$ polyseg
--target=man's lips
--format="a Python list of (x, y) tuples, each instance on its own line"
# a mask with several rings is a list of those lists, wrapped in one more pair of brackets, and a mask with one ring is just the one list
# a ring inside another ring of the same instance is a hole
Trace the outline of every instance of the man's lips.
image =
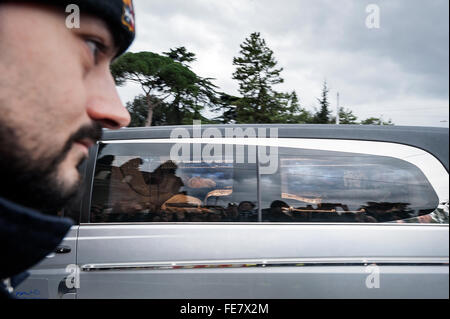
[(87, 138), (85, 139), (75, 141), (75, 144), (77, 144), (84, 148), (84, 151), (88, 156), (89, 148), (94, 145), (94, 141), (90, 139)]
[(91, 147), (95, 144), (93, 140), (88, 138), (84, 138), (86, 139), (77, 140), (76, 143), (78, 143), (84, 146), (89, 149)]

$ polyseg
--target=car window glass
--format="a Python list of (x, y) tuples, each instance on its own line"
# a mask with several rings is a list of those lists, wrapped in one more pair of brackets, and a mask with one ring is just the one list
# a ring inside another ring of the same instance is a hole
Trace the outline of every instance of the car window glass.
[(437, 196), (424, 174), (417, 167), (410, 163), (393, 157), (368, 155), (363, 154), (286, 148), (279, 148), (279, 166), (276, 174), (261, 175), (262, 208), (263, 222), (409, 222), (439, 222), (436, 218), (437, 209), (439, 201)]
[[(209, 162), (200, 156), (190, 155), (188, 159), (181, 162), (172, 161), (170, 151), (174, 144), (132, 143), (128, 144), (101, 144), (96, 167), (91, 209), (91, 222), (258, 222), (257, 169), (253, 161), (248, 161), (248, 149), (244, 151), (244, 164), (232, 157), (223, 156), (220, 161)], [(411, 163), (393, 157), (291, 148), (278, 148), (277, 172), (260, 175), (261, 193), (262, 222), (322, 222), (377, 223), (381, 222), (416, 223), (448, 223), (448, 219), (438, 206), (438, 197), (422, 171)], [(192, 144), (189, 153), (194, 154)]]
[[(257, 221), (256, 163), (236, 163), (232, 156), (222, 156), (211, 162), (210, 158), (205, 159), (202, 155), (205, 145), (201, 145), (200, 156), (193, 151), (192, 145), (188, 145), (190, 154), (181, 161), (174, 161), (170, 153), (174, 144), (129, 143), (131, 144), (101, 144), (94, 177), (90, 220), (95, 223), (120, 222), (238, 222)], [(207, 146), (215, 150), (214, 145)], [(214, 151), (209, 152), (214, 156)]]

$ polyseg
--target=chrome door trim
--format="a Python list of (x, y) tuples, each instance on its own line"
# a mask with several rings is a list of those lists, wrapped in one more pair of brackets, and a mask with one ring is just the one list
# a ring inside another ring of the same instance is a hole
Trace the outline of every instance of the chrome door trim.
[(250, 259), (228, 260), (212, 260), (157, 262), (129, 263), (88, 264), (81, 266), (81, 270), (85, 272), (99, 271), (160, 270), (165, 270), (217, 268), (244, 268), (267, 267), (294, 267), (317, 266), (366, 266), (374, 264), (381, 266), (394, 266), (398, 265), (407, 266), (449, 266), (449, 257), (443, 257), (369, 257), (365, 258), (359, 257), (354, 258), (294, 258), (272, 259)]
[(83, 223), (79, 226), (96, 227), (125, 226), (156, 226), (179, 225), (191, 226), (198, 225), (224, 225), (222, 226), (231, 225), (235, 226), (238, 225), (258, 225), (258, 227), (267, 225), (284, 226), (291, 226), (295, 225), (300, 226), (356, 226), (360, 227), (363, 226), (375, 227), (379, 226), (404, 227), (418, 226), (429, 227), (444, 227), (449, 228), (449, 224), (427, 223), (397, 223), (393, 222), (379, 223), (343, 223), (337, 222), (333, 223), (307, 222), (231, 222), (115, 222), (109, 223)]

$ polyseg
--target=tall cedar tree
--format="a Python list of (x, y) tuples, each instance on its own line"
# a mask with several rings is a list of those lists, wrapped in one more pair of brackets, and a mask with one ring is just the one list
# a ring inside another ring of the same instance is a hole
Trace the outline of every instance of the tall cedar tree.
[(328, 124), (330, 121), (330, 114), (328, 96), (329, 90), (327, 86), (327, 82), (325, 80), (324, 82), (322, 92), (322, 98), (318, 99), (320, 107), (320, 110), (316, 113), (315, 118), (315, 123), (320, 124)]
[[(173, 108), (175, 111), (180, 108), (181, 105), (191, 106), (192, 112), (184, 112), (181, 120), (178, 118), (174, 118), (170, 109), (165, 110), (169, 113), (166, 122), (162, 121), (159, 125), (191, 124), (192, 124), (193, 120), (199, 120), (203, 123), (208, 124), (215, 124), (216, 121), (208, 119), (201, 115), (201, 110), (203, 110), (206, 104), (211, 110), (217, 109), (216, 108), (221, 105), (221, 97), (223, 93), (217, 91), (218, 87), (212, 83), (213, 78), (203, 78), (197, 75), (197, 81), (198, 91), (196, 94), (195, 99), (187, 99), (180, 96), (176, 96), (172, 104), (177, 107)], [(197, 60), (196, 56), (193, 52), (189, 52), (185, 47), (176, 47), (178, 48), (172, 49), (168, 52), (163, 52), (164, 55), (181, 64), (186, 68), (191, 69), (190, 64)], [(201, 107), (192, 106), (193, 103), (203, 103)], [(179, 112), (175, 112), (175, 114), (179, 114)]]
[(194, 53), (190, 52), (184, 47), (178, 47), (174, 49), (172, 49), (171, 48), (169, 52), (163, 52), (163, 56), (164, 55), (170, 58), (174, 61), (178, 62), (187, 67), (190, 68), (189, 64), (197, 60)]
[(134, 82), (139, 84), (144, 92), (147, 105), (147, 114), (144, 126), (151, 126), (153, 119), (153, 114), (157, 108), (161, 108), (167, 106), (166, 112), (169, 112), (171, 116), (168, 124), (190, 124), (185, 121), (195, 119), (202, 119), (200, 113), (206, 106), (213, 107), (217, 104), (219, 99), (216, 87), (211, 81), (212, 79), (200, 77), (187, 67), (186, 64), (195, 60), (195, 54), (188, 52), (183, 46), (166, 53), (169, 56), (164, 56), (150, 52), (127, 53), (118, 58), (111, 66), (111, 71), (115, 80), (117, 85), (122, 85), (128, 81)]
[(390, 118), (387, 123), (381, 118), (383, 117), (378, 118), (374, 117), (369, 117), (361, 122), (361, 124), (366, 125), (394, 125)]
[(213, 119), (222, 124), (233, 124), (237, 123), (237, 112), (238, 106), (242, 99), (238, 97), (224, 93), (222, 93), (220, 97), (219, 104), (214, 110), (216, 112), (220, 112), (221, 115)]
[(360, 122), (357, 121), (357, 116), (352, 113), (354, 112), (349, 109), (344, 109), (342, 106), (339, 110), (340, 122), (340, 124), (350, 124), (371, 125), (394, 125), (390, 118), (388, 122), (385, 122), (382, 118), (370, 117)]
[(293, 124), (298, 123), (296, 124), (300, 124), (311, 123), (313, 120), (313, 115), (309, 112), (300, 106), (300, 103), (296, 92), (294, 91), (293, 91), (290, 96), (289, 107), (289, 115), (286, 119), (284, 123)]
[[(141, 127), (145, 126), (148, 114), (148, 108), (146, 95), (140, 95), (135, 97), (132, 102), (127, 102), (126, 106), (131, 116), (131, 121), (129, 127)], [(163, 102), (152, 96), (151, 101), (153, 105), (158, 105), (158, 107), (154, 109), (151, 126), (176, 125), (177, 121), (175, 115), (171, 110), (171, 104)], [(192, 120), (201, 120), (203, 123), (212, 124), (216, 123), (199, 114), (193, 113), (185, 113), (181, 124), (192, 124)]]
[(357, 120), (357, 116), (353, 114), (353, 112), (349, 109), (344, 109), (344, 107), (340, 107), (339, 110), (339, 116), (340, 124), (358, 124)]
[[(291, 104), (292, 95), (288, 93), (281, 93), (274, 90), (273, 86), (284, 82), (280, 75), (284, 68), (276, 68), (277, 62), (274, 57), (273, 51), (267, 47), (265, 40), (261, 37), (260, 33), (254, 32), (240, 46), (240, 56), (233, 58), (233, 65), (236, 66), (236, 70), (233, 74), (233, 79), (239, 81), (239, 92), (243, 97), (234, 103), (235, 109), (235, 121), (238, 123), (285, 123), (292, 119), (294, 115), (291, 111), (298, 111), (296, 107), (291, 108)], [(297, 101), (295, 105), (298, 106)]]

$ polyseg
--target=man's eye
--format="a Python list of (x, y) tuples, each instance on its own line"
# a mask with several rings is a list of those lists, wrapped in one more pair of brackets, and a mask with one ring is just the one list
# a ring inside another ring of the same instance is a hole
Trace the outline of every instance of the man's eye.
[(95, 61), (96, 62), (97, 62), (99, 54), (102, 50), (102, 45), (98, 42), (94, 40), (88, 39), (85, 41), (89, 49), (90, 49)]

